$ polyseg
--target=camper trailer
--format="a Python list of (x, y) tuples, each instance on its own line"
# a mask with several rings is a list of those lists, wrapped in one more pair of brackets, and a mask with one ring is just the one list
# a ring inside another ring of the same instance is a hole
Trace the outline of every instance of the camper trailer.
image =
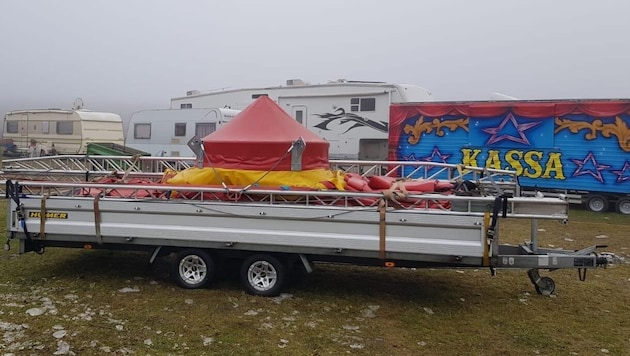
[(177, 109), (164, 109), (144, 110), (136, 112), (131, 116), (127, 133), (126, 146), (149, 153), (153, 156), (169, 156), (173, 157), (184, 156), (193, 156), (193, 153), (187, 145), (188, 141), (194, 136), (201, 138), (215, 131), (239, 113), (239, 110), (219, 108), (202, 108), (185, 110)]
[(13, 141), (19, 151), (26, 155), (31, 141), (35, 141), (44, 148), (47, 153), (70, 154), (83, 154), (87, 152), (87, 144), (91, 142), (108, 142), (124, 145), (124, 135), (122, 119), (118, 114), (92, 111), (80, 109), (67, 110), (59, 109), (42, 109), (40, 110), (26, 110), (12, 111), (5, 114), (4, 121), (3, 139)]
[(309, 84), (297, 79), (288, 80), (286, 86), (213, 91), (203, 92), (194, 90), (187, 92), (187, 96), (171, 98), (171, 109), (189, 109), (209, 107), (229, 107), (233, 109), (243, 109), (259, 96), (267, 96), (274, 100), (297, 121), (330, 143), (330, 159), (341, 159), (382, 160), (387, 159), (387, 150), (389, 107), (391, 103), (400, 103), (433, 101), (432, 94), (424, 88), (413, 85), (376, 82), (339, 80), (321, 84)]

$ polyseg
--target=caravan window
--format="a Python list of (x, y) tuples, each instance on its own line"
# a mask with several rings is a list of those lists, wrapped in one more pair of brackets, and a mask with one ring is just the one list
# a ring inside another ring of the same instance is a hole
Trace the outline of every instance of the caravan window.
[(9, 133), (18, 133), (18, 121), (7, 121), (6, 124), (6, 132)]
[(47, 121), (43, 121), (41, 122), (42, 132), (44, 134), (49, 134), (49, 124), (51, 124)]
[(176, 137), (186, 136), (186, 123), (175, 123), (174, 134)]
[(60, 122), (56, 122), (56, 134), (63, 135), (72, 135), (73, 133), (73, 122), (71, 121), (58, 121)]
[(143, 123), (145, 124), (135, 124), (134, 127), (134, 139), (150, 139), (151, 137), (151, 124)]
[(375, 111), (375, 98), (351, 98), (351, 111), (355, 112), (360, 111)]
[(195, 134), (198, 138), (202, 138), (216, 131), (216, 123), (196, 123), (195, 130)]
[(188, 109), (192, 108), (192, 103), (184, 103), (180, 104), (180, 109)]

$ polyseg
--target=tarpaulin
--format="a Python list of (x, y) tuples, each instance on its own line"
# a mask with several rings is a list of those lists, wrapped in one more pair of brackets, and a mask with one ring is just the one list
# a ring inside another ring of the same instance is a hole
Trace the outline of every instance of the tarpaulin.
[(265, 171), (212, 168), (208, 167), (202, 168), (193, 167), (179, 172), (170, 171), (165, 173), (165, 183), (176, 185), (214, 185), (218, 186), (223, 183), (229, 186), (238, 186), (242, 187), (247, 185), (254, 184), (259, 187), (268, 187), (273, 189), (290, 188), (303, 188), (323, 190), (332, 188), (340, 190), (344, 190), (345, 183), (342, 171), (333, 171), (325, 169), (319, 169), (300, 171)]
[(230, 121), (226, 126), (203, 138), (204, 155), (204, 166), (244, 170), (253, 170), (264, 171), (268, 170), (283, 171), (291, 171), (291, 154), (287, 153), (294, 141), (301, 138), (307, 143), (301, 157), (303, 170), (322, 169), (329, 168), (328, 156), (329, 143), (300, 124), (269, 98), (265, 96), (261, 96)]

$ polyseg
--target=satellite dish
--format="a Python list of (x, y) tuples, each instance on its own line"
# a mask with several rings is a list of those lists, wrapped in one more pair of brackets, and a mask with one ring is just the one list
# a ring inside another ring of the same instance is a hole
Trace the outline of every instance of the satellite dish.
[(83, 98), (77, 98), (74, 100), (73, 109), (74, 110), (78, 110), (83, 109), (84, 103), (82, 99)]

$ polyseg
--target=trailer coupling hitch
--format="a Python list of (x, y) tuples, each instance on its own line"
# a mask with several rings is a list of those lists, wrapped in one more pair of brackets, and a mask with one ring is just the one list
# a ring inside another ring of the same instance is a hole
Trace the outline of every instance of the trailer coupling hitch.
[[(595, 267), (602, 267), (606, 268), (607, 266), (611, 261), (606, 255), (606, 252), (601, 255), (594, 252), (592, 252), (596, 255), (595, 262)], [(607, 246), (609, 245), (594, 245), (594, 250), (600, 249), (609, 247)]]
[[(608, 258), (601, 256), (597, 255), (595, 259), (595, 267), (602, 267), (606, 268), (609, 262)], [(578, 273), (578, 276), (580, 281), (585, 281), (586, 279), (587, 272), (587, 268), (579, 268), (577, 269)]]
[(608, 258), (603, 256), (598, 256), (596, 259), (596, 266), (599, 267), (607, 267), (607, 266), (609, 262)]

